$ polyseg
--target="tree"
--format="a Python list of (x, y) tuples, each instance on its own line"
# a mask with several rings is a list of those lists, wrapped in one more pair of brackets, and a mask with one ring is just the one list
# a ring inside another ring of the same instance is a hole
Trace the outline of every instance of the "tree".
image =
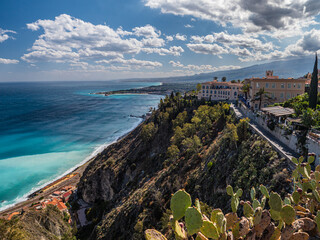
[(199, 82), (196, 87), (197, 91), (199, 92), (200, 91), (202, 86), (201, 85)]
[(261, 107), (263, 96), (267, 96), (265, 94), (269, 93), (265, 91), (264, 88), (260, 88), (260, 90), (255, 94), (256, 98), (257, 96), (259, 100), (259, 109), (261, 109)]
[(239, 142), (241, 142), (245, 140), (250, 136), (249, 129), (249, 119), (247, 118), (243, 118), (245, 119), (240, 119), (239, 123), (236, 125), (238, 138)]
[(152, 122), (150, 123), (149, 123), (143, 126), (141, 133), (142, 138), (144, 142), (148, 142), (153, 139), (153, 138), (158, 130), (158, 127)]
[(219, 78), (215, 76), (214, 79), (215, 80), (217, 80)]
[(309, 129), (313, 126), (315, 125), (316, 121), (315, 116), (315, 112), (311, 108), (307, 108), (303, 113), (301, 118), (302, 120), (302, 124), (308, 129)]
[(170, 160), (174, 160), (178, 159), (180, 152), (179, 148), (175, 145), (171, 145), (168, 149), (167, 152), (167, 156)]
[(236, 83), (238, 81), (235, 80), (231, 80), (231, 83)]
[(226, 76), (222, 77), (222, 82), (226, 82), (226, 77), (224, 77)]
[(309, 95), (309, 107), (313, 109), (316, 109), (317, 105), (318, 87), (318, 62), (317, 55), (316, 53), (316, 57), (313, 71), (311, 81)]
[(248, 97), (248, 94), (250, 90), (250, 84), (248, 83), (246, 84), (244, 84), (241, 89), (244, 94), (245, 94), (245, 99), (249, 98)]

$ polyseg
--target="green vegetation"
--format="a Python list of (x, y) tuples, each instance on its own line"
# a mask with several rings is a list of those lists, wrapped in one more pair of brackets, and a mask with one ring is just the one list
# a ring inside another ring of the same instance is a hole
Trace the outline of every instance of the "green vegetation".
[[(101, 239), (143, 239), (145, 229), (154, 227), (163, 232), (171, 239), (174, 235), (170, 221), (171, 210), (166, 209), (170, 204), (171, 193), (183, 188), (193, 196), (197, 197), (204, 202), (195, 202), (195, 209), (180, 210), (192, 219), (200, 211), (208, 216), (212, 211), (212, 207), (220, 206), (221, 211), (235, 211), (240, 205), (240, 197), (247, 200), (250, 196), (245, 192), (241, 195), (240, 190), (234, 192), (231, 206), (230, 199), (223, 191), (228, 184), (233, 185), (235, 190), (257, 187), (261, 184), (267, 184), (268, 189), (279, 192), (282, 196), (291, 186), (287, 180), (288, 172), (286, 162), (278, 156), (267, 142), (250, 132), (249, 128), (248, 119), (237, 121), (228, 104), (202, 101), (190, 95), (171, 94), (160, 101), (158, 109), (153, 111), (144, 123), (119, 142), (112, 145), (99, 156), (88, 168), (79, 184), (78, 193), (86, 202), (90, 202), (93, 206), (87, 212), (87, 219), (93, 223), (79, 230), (77, 237), (84, 240), (89, 237)], [(211, 223), (204, 221), (206, 234), (212, 230)], [(98, 206), (100, 201), (108, 201), (108, 207)], [(105, 164), (112, 157), (117, 164), (107, 165)], [(123, 232), (123, 225), (127, 230)], [(192, 231), (198, 230), (195, 226)], [(179, 229), (179, 225), (173, 227)], [(175, 212), (174, 217), (178, 218)]]
[[(305, 94), (297, 96), (286, 101), (282, 103), (278, 103), (274, 105), (292, 108), (295, 110), (295, 116), (301, 118), (303, 124), (307, 129), (314, 128), (319, 128), (320, 126), (320, 104), (318, 104), (315, 110), (310, 108), (309, 107), (309, 96), (306, 92)], [(320, 102), (320, 95), (318, 95), (318, 98), (317, 102)]]
[(17, 240), (49, 239), (54, 239), (75, 240), (74, 232), (67, 221), (68, 221), (69, 216), (60, 212), (57, 207), (48, 205), (46, 209), (41, 211), (37, 211), (31, 210), (22, 214), (24, 215), (15, 216), (10, 220), (0, 219), (0, 239)]
[(317, 108), (318, 92), (318, 59), (316, 54), (316, 57), (313, 71), (310, 85), (309, 98), (309, 106), (311, 109), (315, 109)]
[[(200, 240), (217, 239), (281, 239), (307, 239), (319, 235), (320, 225), (320, 197), (319, 193), (320, 187), (320, 165), (312, 173), (310, 164), (314, 161), (314, 157), (310, 156), (305, 162), (303, 156), (298, 159), (293, 158), (292, 161), (296, 167), (292, 174), (292, 180), (294, 184), (294, 190), (292, 194), (288, 194), (283, 200), (277, 192), (269, 192), (264, 185), (260, 185), (260, 201), (256, 197), (256, 189), (252, 187), (250, 193), (251, 201), (239, 201), (242, 194), (242, 189), (238, 189), (235, 193), (230, 185), (226, 187), (226, 192), (231, 198), (231, 202), (232, 212), (225, 214), (219, 208), (212, 210), (209, 216), (202, 212), (198, 199), (196, 199), (193, 207), (191, 197), (186, 191), (182, 190), (177, 191), (172, 197), (170, 207), (173, 214), (170, 220), (170, 225), (173, 230), (177, 240), (186, 240), (189, 236), (193, 236)], [(165, 240), (167, 238), (159, 232), (153, 229), (147, 229), (145, 235), (147, 240)], [(242, 205), (242, 212), (238, 209), (239, 203)], [(239, 212), (241, 217), (237, 217)]]

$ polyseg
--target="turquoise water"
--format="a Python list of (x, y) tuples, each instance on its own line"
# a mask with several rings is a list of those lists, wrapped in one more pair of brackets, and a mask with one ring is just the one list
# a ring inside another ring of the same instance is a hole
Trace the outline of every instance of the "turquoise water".
[(161, 97), (154, 95), (115, 95), (106, 97), (101, 95), (91, 95), (92, 92), (126, 89), (154, 85), (154, 83), (128, 83), (116, 81), (112, 82), (71, 82), (17, 83), (0, 83), (0, 211), (13, 204), (23, 200), (28, 194), (60, 176), (76, 166), (82, 163), (127, 132), (137, 126), (142, 120), (139, 116), (147, 113), (150, 107), (156, 107)]

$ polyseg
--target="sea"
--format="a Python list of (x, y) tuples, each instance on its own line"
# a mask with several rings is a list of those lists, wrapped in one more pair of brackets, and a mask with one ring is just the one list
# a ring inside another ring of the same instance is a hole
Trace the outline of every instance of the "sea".
[(26, 199), (28, 195), (77, 167), (101, 151), (106, 147), (136, 127), (143, 120), (141, 116), (147, 113), (151, 107), (156, 107), (163, 96), (157, 95), (145, 95), (133, 94), (108, 96), (91, 94), (96, 92), (137, 88), (162, 84), (160, 83), (112, 81), (69, 82), (56, 82), (0, 83), (0, 211)]

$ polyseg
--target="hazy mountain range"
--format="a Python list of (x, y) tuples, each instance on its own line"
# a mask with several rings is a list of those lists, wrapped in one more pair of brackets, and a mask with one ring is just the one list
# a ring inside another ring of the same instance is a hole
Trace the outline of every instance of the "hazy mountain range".
[(227, 81), (249, 78), (253, 76), (256, 77), (261, 77), (265, 76), (265, 70), (273, 70), (275, 75), (286, 78), (288, 77), (292, 77), (296, 78), (304, 76), (307, 73), (313, 71), (314, 57), (308, 57), (306, 58), (280, 61), (276, 61), (268, 63), (254, 65), (247, 67), (239, 69), (233, 70), (220, 71), (207, 73), (198, 74), (190, 76), (172, 77), (163, 78), (141, 79), (130, 79), (130, 80), (165, 82), (199, 82), (211, 80), (215, 76), (221, 79), (224, 75), (227, 79)]

